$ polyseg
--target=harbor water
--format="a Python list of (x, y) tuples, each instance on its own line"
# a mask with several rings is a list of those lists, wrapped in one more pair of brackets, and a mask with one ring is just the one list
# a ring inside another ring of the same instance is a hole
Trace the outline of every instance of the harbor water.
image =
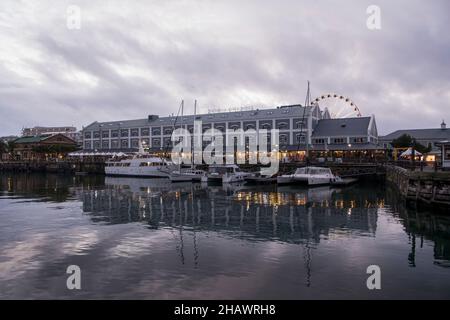
[[(166, 179), (154, 179), (36, 174), (0, 173), (0, 299), (101, 299), (375, 299), (450, 298), (450, 213), (407, 207), (394, 189), (383, 183), (365, 183), (342, 187), (323, 187), (311, 188), (243, 185), (215, 186), (187, 183), (172, 184)], [(65, 272), (70, 265), (80, 266), (81, 274), (81, 290), (68, 290), (66, 283), (69, 274)], [(381, 273), (381, 289), (369, 290), (367, 286), (367, 268), (372, 265), (379, 266)]]

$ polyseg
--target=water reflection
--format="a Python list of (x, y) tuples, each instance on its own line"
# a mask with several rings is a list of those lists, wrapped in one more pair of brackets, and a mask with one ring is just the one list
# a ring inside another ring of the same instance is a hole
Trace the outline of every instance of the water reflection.
[(399, 193), (393, 188), (389, 186), (386, 195), (386, 201), (391, 208), (393, 215), (401, 220), (405, 231), (408, 235), (410, 241), (411, 249), (408, 258), (409, 264), (412, 268), (416, 266), (415, 260), (417, 247), (423, 248), (425, 239), (434, 241), (434, 264), (440, 266), (450, 268), (450, 215), (440, 212), (435, 212), (428, 208), (414, 208), (412, 205), (406, 206), (405, 202), (399, 200)]
[(319, 244), (321, 237), (338, 236), (355, 233), (361, 236), (374, 236), (377, 226), (377, 210), (383, 202), (378, 195), (370, 190), (360, 192), (357, 197), (351, 196), (351, 188), (342, 190), (325, 187), (310, 189), (282, 189), (275, 186), (262, 188), (248, 187), (244, 185), (212, 186), (201, 184), (172, 184), (165, 180), (134, 179), (126, 178), (105, 178), (105, 189), (84, 188), (78, 189), (78, 197), (83, 201), (83, 211), (90, 214), (93, 221), (113, 224), (139, 221), (144, 222), (151, 228), (155, 229), (168, 226), (194, 228), (198, 230), (217, 230), (239, 237), (245, 237), (249, 240), (278, 240), (293, 243), (303, 243), (310, 240)]
[[(345, 291), (344, 297), (363, 297), (368, 295), (365, 286), (365, 267), (375, 262), (384, 267), (395, 288), (384, 288), (383, 297), (406, 297), (408, 292), (403, 286), (411, 286), (412, 297), (435, 293), (440, 298), (450, 287), (447, 269), (450, 265), (450, 217), (406, 206), (395, 191), (382, 185), (359, 185), (343, 188), (320, 187), (312, 189), (270, 186), (257, 187), (240, 184), (225, 186), (183, 183), (174, 185), (163, 179), (114, 178), (98, 176), (76, 176), (1, 174), (0, 179), (0, 268), (0, 284), (6, 297), (23, 295), (7, 295), (21, 281), (32, 291), (45, 286), (42, 282), (56, 274), (60, 277), (62, 268), (84, 255), (92, 288), (80, 294), (84, 297), (99, 297), (109, 293), (111, 297), (146, 297), (145, 293), (154, 292), (156, 297), (202, 297), (206, 294), (218, 298), (263, 298), (338, 297)], [(112, 278), (100, 273), (102, 269), (116, 270)], [(45, 297), (68, 293), (61, 287), (54, 295), (41, 293)], [(46, 208), (59, 210), (57, 215), (47, 212)], [(236, 288), (246, 292), (242, 297), (236, 293)], [(356, 282), (354, 275), (360, 273)]]

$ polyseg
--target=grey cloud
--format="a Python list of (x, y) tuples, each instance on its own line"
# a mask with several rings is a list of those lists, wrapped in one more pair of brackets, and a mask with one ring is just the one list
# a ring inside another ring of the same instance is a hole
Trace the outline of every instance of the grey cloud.
[(203, 112), (209, 107), (225, 107), (252, 104), (260, 106), (289, 103), (303, 103), (306, 81), (311, 79), (313, 95), (329, 92), (337, 92), (351, 97), (360, 107), (364, 114), (376, 114), (380, 133), (385, 133), (400, 128), (437, 126), (442, 118), (449, 118), (450, 80), (448, 75), (450, 70), (450, 41), (446, 26), (450, 4), (446, 1), (436, 1), (430, 4), (419, 1), (378, 1), (382, 15), (382, 30), (370, 31), (365, 26), (367, 7), (372, 1), (348, 1), (338, 4), (332, 1), (214, 1), (135, 2), (124, 7), (118, 1), (102, 2), (78, 1), (84, 18), (81, 31), (65, 29), (64, 13), (69, 2), (60, 2), (56, 7), (43, 0), (38, 6), (23, 2), (7, 1), (2, 5), (1, 25), (9, 26), (0, 30), (1, 46), (8, 48), (18, 45), (22, 50), (15, 55), (7, 50), (0, 57), (0, 70), (4, 77), (0, 81), (0, 135), (16, 133), (23, 125), (51, 125), (74, 124), (80, 127), (93, 121), (144, 117), (149, 113), (166, 115), (176, 111), (181, 99), (198, 99)]

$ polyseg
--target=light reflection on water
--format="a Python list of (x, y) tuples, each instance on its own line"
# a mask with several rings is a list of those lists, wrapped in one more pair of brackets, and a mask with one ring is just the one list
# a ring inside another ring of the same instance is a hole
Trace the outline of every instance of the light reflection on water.
[[(343, 188), (324, 187), (309, 189), (287, 187), (234, 185), (226, 187), (184, 183), (174, 185), (163, 179), (114, 178), (97, 176), (76, 177), (68, 176), (2, 174), (0, 180), (0, 298), (204, 298), (210, 299), (255, 298), (291, 299), (308, 298), (450, 298), (450, 216), (408, 209), (393, 190), (381, 185), (359, 185)], [(80, 265), (82, 272), (82, 291), (67, 291), (65, 268), (71, 264)], [(366, 287), (366, 267), (372, 264), (380, 265), (382, 272), (382, 291), (369, 291)]]

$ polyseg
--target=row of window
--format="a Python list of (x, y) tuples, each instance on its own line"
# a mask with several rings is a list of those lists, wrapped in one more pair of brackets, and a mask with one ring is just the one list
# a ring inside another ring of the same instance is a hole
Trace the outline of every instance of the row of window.
[[(348, 141), (346, 137), (340, 137), (338, 138), (331, 138), (329, 143), (328, 140), (329, 139), (321, 138), (313, 139), (313, 143), (320, 144), (330, 143), (331, 144), (344, 144), (349, 143), (346, 141)], [(363, 137), (353, 137), (351, 138), (350, 139), (350, 143), (365, 143), (367, 142), (367, 138)]]
[[(90, 141), (84, 141), (84, 149), (108, 149), (131, 148), (139, 148), (139, 141), (141, 141), (144, 147), (150, 147), (150, 139), (145, 138), (143, 139), (131, 139), (130, 141), (127, 139), (114, 139), (110, 141), (108, 140), (98, 141), (100, 140)], [(155, 138), (151, 140), (151, 147), (172, 146), (171, 138), (167, 137), (161, 141), (161, 138)], [(289, 144), (289, 134), (279, 134), (279, 144), (284, 145)], [(294, 143), (305, 143), (306, 139), (306, 135), (304, 134), (296, 134)], [(267, 141), (270, 145), (271, 141), (270, 133), (267, 138)], [(209, 141), (204, 141), (201, 143), (205, 146), (209, 144)]]
[[(131, 129), (110, 130), (100, 131), (87, 131), (83, 134), (85, 139), (111, 138), (128, 137), (150, 136), (150, 128), (135, 128)], [(161, 135), (161, 131), (165, 135), (171, 135), (173, 131), (173, 127), (152, 127), (151, 131), (152, 135)], [(290, 130), (290, 123), (288, 119), (284, 121), (277, 121), (275, 128), (282, 130)], [(305, 121), (300, 120), (295, 122), (294, 129), (299, 129), (306, 128), (306, 125)], [(271, 130), (273, 125), (267, 122), (260, 123), (260, 129), (264, 129)], [(256, 129), (256, 123), (248, 123), (243, 125), (245, 130)], [(241, 124), (234, 123), (228, 125), (229, 129), (235, 130), (240, 128)], [(222, 131), (225, 131), (225, 125), (214, 125), (215, 129)], [(203, 132), (211, 128), (211, 124), (203, 125)], [(189, 125), (187, 128), (189, 132), (193, 133), (193, 126)]]

